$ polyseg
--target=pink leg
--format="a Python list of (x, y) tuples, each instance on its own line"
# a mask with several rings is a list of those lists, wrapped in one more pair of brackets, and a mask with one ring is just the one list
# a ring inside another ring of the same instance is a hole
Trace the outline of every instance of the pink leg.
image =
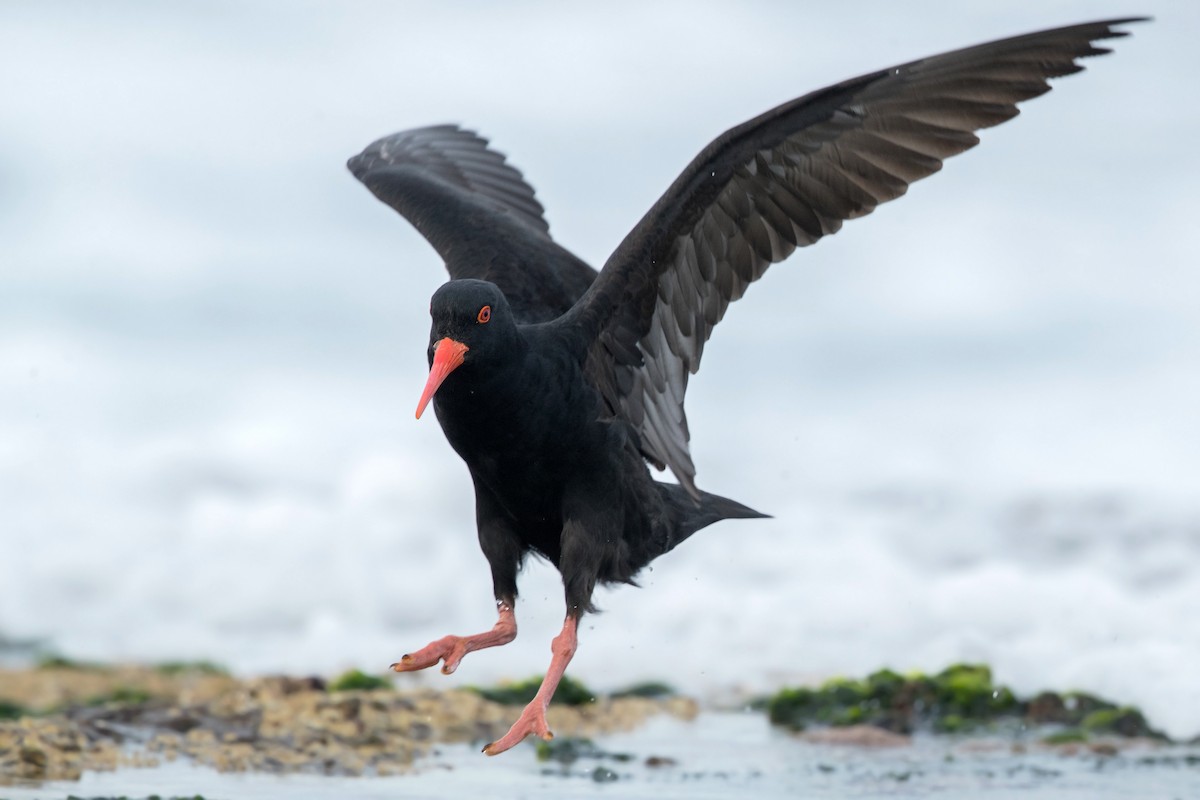
[(547, 706), (577, 648), (577, 617), (567, 616), (560, 634), (552, 640), (552, 661), (535, 697), (524, 709), (518, 719), (504, 736), (484, 747), (483, 752), (489, 756), (501, 753), (511, 748), (530, 735), (536, 735), (545, 740), (554, 738), (545, 719)]
[(492, 630), (483, 633), (466, 637), (450, 635), (435, 641), (416, 652), (402, 656), (400, 661), (391, 665), (392, 670), (399, 672), (406, 672), (424, 669), (435, 664), (440, 660), (444, 661), (441, 671), (447, 675), (454, 672), (464, 656), (469, 652), (510, 643), (516, 636), (517, 630), (515, 615), (510, 604), (502, 601), (498, 603), (499, 618)]

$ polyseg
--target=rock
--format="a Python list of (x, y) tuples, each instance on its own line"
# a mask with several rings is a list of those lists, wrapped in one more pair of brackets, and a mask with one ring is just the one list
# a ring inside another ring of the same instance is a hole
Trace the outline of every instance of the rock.
[(813, 743), (865, 747), (905, 747), (913, 744), (910, 736), (898, 734), (869, 725), (849, 725), (851, 726), (833, 727), (801, 733), (801, 738)]
[[(330, 694), (321, 679), (278, 676), (240, 680), (213, 670), (175, 670), (54, 664), (42, 669), (0, 672), (3, 699), (22, 709), (61, 706), (60, 713), (0, 722), (0, 776), (36, 780), (77, 779), (83, 771), (152, 765), (183, 758), (224, 771), (309, 772), (336, 775), (397, 774), (411, 767), (413, 760), (441, 742), (470, 742), (498, 737), (511, 723), (520, 709), (488, 701), (471, 691), (346, 689)], [(666, 699), (602, 698), (578, 706), (553, 705), (548, 721), (560, 737), (587, 736), (636, 727), (653, 715), (664, 713), (691, 719), (698, 712), (695, 700), (674, 696)]]
[(598, 783), (607, 783), (616, 781), (620, 778), (617, 773), (609, 768), (601, 765), (596, 767), (592, 773), (592, 780)]
[(1065, 724), (1071, 722), (1071, 715), (1068, 711), (1062, 697), (1054, 692), (1044, 691), (1037, 695), (1028, 702), (1025, 715), (1026, 719), (1031, 723), (1036, 725), (1049, 724)]

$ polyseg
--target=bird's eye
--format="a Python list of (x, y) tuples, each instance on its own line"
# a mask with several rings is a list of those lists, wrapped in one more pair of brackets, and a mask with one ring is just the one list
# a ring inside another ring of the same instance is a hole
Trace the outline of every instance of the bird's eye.
[(477, 317), (477, 323), (487, 323), (491, 317), (491, 309), (490, 305), (484, 305), (479, 311)]

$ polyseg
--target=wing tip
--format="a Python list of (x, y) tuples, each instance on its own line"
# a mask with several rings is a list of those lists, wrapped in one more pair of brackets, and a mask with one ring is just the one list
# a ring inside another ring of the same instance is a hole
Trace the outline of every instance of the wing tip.
[(369, 144), (360, 152), (349, 158), (346, 163), (347, 169), (361, 181), (368, 172), (377, 164), (387, 164), (385, 149), (388, 144), (403, 139), (419, 141), (424, 135), (460, 134), (480, 142), (486, 147), (489, 142), (473, 130), (464, 127), (458, 123), (440, 123), (398, 131), (376, 139)]

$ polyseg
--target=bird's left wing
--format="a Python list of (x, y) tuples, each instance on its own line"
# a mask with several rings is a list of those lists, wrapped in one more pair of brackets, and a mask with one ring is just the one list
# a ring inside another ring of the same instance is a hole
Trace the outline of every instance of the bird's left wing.
[(570, 308), (595, 278), (595, 271), (551, 239), (541, 204), (519, 171), (477, 134), (454, 125), (440, 125), (403, 131), (377, 140), (347, 162), (348, 169), (374, 194), (409, 220), (441, 255), (452, 278), (474, 278), (492, 281), (505, 293), (518, 319), (527, 322), (551, 320)]
[(669, 466), (683, 485), (697, 496), (683, 401), (689, 374), (697, 371), (705, 342), (727, 308), (773, 263), (839, 229), (844, 221), (866, 215), (878, 205), (903, 195), (911, 183), (940, 170), (943, 160), (978, 144), (974, 131), (1004, 122), (1019, 113), (1015, 104), (1048, 92), (1047, 79), (1080, 71), (1079, 58), (1110, 52), (1092, 42), (1127, 35), (1113, 27), (1136, 19), (1095, 22), (1034, 33), (949, 52), (855, 78), (786, 103), (723, 134), (699, 154), (617, 248), (594, 283), (567, 316), (592, 337), (587, 370), (612, 412), (628, 420), (639, 433), (641, 453), (659, 468)]

